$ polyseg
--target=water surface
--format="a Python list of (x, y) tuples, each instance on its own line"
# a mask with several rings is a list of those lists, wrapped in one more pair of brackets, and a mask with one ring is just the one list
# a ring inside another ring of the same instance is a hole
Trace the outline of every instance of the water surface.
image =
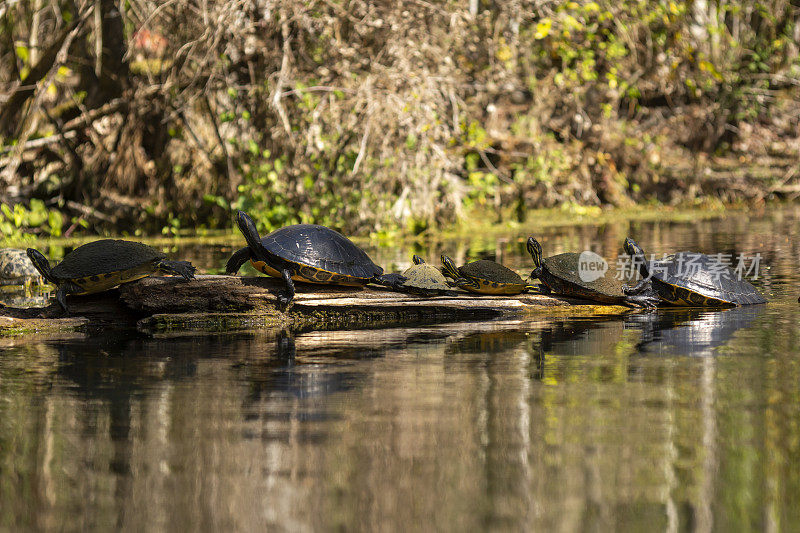
[[(761, 253), (764, 269), (756, 284), (772, 301), (766, 305), (721, 311), (686, 309), (597, 319), (553, 317), (340, 332), (196, 334), (166, 337), (125, 334), (0, 340), (0, 530), (342, 530), (675, 531), (798, 530), (800, 524), (800, 308), (798, 302), (798, 211), (782, 209), (690, 224), (664, 222), (554, 228), (537, 234), (534, 226), (493, 238), (369, 250), (372, 256), (389, 268), (403, 268), (415, 252), (434, 258), (443, 250), (457, 258), (498, 258), (521, 271), (530, 267), (523, 240), (532, 232), (542, 243), (545, 255), (590, 249), (614, 262), (625, 235), (634, 235), (648, 252)], [(219, 268), (235, 245), (179, 250), (205, 269)]]

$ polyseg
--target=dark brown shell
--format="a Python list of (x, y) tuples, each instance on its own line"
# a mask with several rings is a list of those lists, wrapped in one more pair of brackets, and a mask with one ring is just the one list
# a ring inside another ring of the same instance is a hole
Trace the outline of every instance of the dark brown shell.
[(487, 260), (478, 260), (459, 267), (458, 271), (464, 278), (474, 278), (496, 282), (502, 284), (524, 284), (523, 280), (517, 273), (501, 264)]
[(112, 272), (129, 270), (150, 262), (155, 263), (167, 257), (162, 252), (141, 243), (123, 240), (103, 239), (80, 246), (66, 255), (63, 260), (52, 269), (52, 274), (56, 279), (70, 280)]

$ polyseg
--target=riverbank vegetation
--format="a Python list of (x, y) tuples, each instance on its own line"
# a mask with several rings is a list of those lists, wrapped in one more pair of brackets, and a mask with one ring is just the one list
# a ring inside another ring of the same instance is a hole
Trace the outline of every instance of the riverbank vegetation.
[(0, 5), (0, 224), (3, 230), (58, 236), (105, 231), (178, 233), (188, 227), (230, 227), (231, 209), (247, 209), (265, 229), (298, 222), (316, 222), (354, 234), (399, 229), (415, 232), (475, 215), (525, 221), (527, 210), (536, 207), (572, 210), (641, 204), (700, 205), (791, 198), (800, 193), (800, 114), (799, 8), (787, 0), (568, 2), (527, 1), (405, 2), (258, 0), (164, 2), (135, 0), (121, 4), (110, 0), (17, 0)]

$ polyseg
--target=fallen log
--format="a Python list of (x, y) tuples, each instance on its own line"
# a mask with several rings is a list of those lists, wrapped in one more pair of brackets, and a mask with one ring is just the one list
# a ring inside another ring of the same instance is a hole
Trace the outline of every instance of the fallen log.
[(150, 277), (126, 284), (114, 290), (88, 296), (69, 296), (67, 300), (71, 314), (67, 318), (54, 299), (48, 307), (27, 309), (0, 306), (0, 333), (10, 334), (42, 330), (132, 328), (148, 333), (176, 331), (225, 331), (245, 329), (282, 329), (296, 331), (358, 329), (453, 321), (475, 320), (524, 315), (594, 316), (629, 312), (626, 307), (599, 305), (593, 302), (529, 293), (513, 296), (483, 296), (457, 291), (441, 296), (426, 298), (372, 286), (366, 288), (297, 284), (297, 295), (287, 309), (281, 309), (276, 296), (283, 288), (282, 282), (274, 278), (201, 275), (189, 282), (176, 277)]

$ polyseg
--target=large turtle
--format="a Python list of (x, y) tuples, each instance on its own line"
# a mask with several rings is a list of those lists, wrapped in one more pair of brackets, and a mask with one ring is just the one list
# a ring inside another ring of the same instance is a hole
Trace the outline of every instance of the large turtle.
[(474, 261), (457, 268), (451, 258), (442, 254), (441, 259), (443, 265), (442, 270), (443, 274), (453, 280), (452, 284), (468, 291), (480, 294), (497, 295), (513, 295), (522, 293), (528, 288), (527, 284), (517, 273), (501, 264), (487, 260)]
[(684, 306), (730, 306), (767, 303), (767, 301), (752, 284), (743, 279), (730, 268), (720, 262), (718, 258), (695, 252), (679, 252), (658, 261), (648, 261), (642, 248), (632, 238), (627, 238), (623, 246), (638, 268), (642, 279), (635, 287), (626, 286), (622, 288), (628, 295), (641, 294), (654, 294), (663, 302), (671, 305)]
[(226, 273), (231, 274), (236, 272), (249, 260), (255, 268), (265, 274), (284, 279), (286, 292), (278, 295), (279, 302), (285, 306), (295, 297), (294, 281), (351, 286), (363, 286), (370, 282), (400, 290), (404, 277), (399, 274), (383, 274), (383, 269), (374, 263), (365, 252), (343, 235), (325, 226), (309, 224), (292, 225), (278, 229), (261, 238), (251, 218), (242, 211), (238, 211), (236, 217), (237, 224), (247, 242), (247, 246), (235, 252), (227, 262)]
[(27, 248), (27, 255), (44, 278), (57, 286), (56, 299), (67, 313), (66, 294), (81, 295), (95, 293), (107, 290), (122, 284), (143, 278), (158, 272), (179, 275), (188, 280), (194, 277), (195, 267), (186, 261), (168, 261), (162, 252), (141, 243), (122, 240), (102, 239), (81, 246), (66, 255), (62, 261), (52, 268), (46, 257), (34, 248)]
[(411, 293), (423, 296), (434, 296), (443, 294), (449, 291), (450, 288), (445, 277), (439, 269), (427, 263), (418, 255), (411, 257), (414, 264), (408, 268), (401, 274), (408, 279), (402, 284), (401, 288)]
[(532, 235), (527, 242), (527, 249), (533, 259), (536, 268), (531, 272), (530, 279), (540, 279), (540, 291), (544, 294), (554, 293), (614, 305), (623, 305), (634, 307), (654, 308), (659, 301), (657, 297), (651, 294), (624, 294), (623, 289), (623, 284), (608, 273), (590, 281), (583, 279), (580, 275), (579, 267), (581, 254), (575, 253), (563, 253), (543, 259), (541, 246)]
[(25, 250), (9, 248), (0, 249), (0, 285), (22, 285), (27, 286), (31, 284), (37, 284), (42, 283), (42, 276), (28, 257)]

